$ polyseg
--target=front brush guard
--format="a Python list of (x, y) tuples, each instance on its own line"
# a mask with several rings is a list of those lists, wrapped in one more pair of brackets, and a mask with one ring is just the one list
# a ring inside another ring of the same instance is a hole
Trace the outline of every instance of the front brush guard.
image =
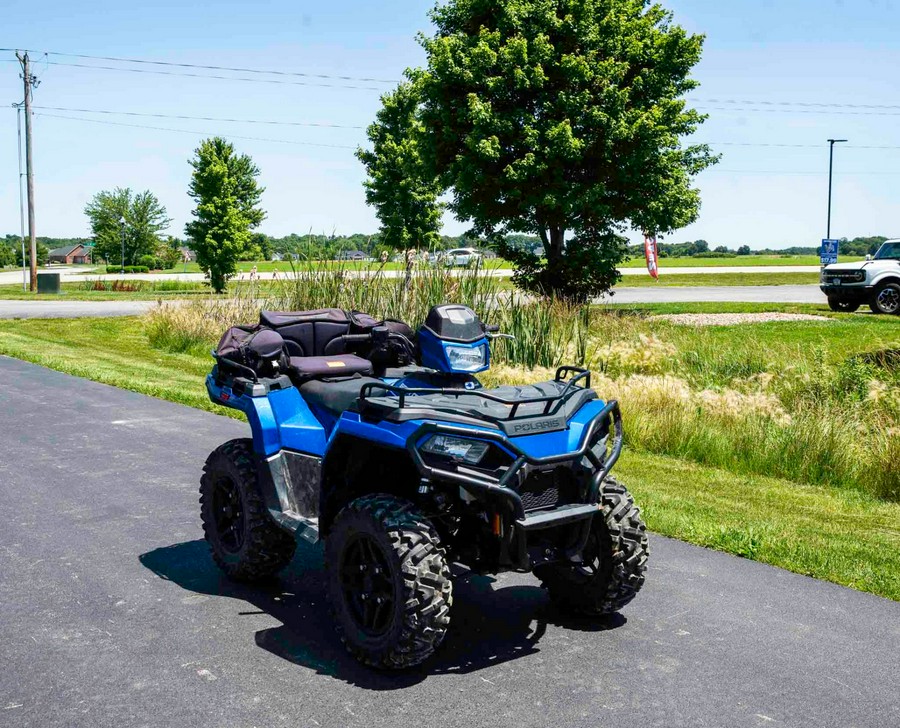
[[(507, 548), (514, 567), (524, 571), (530, 568), (526, 539), (528, 532), (581, 521), (581, 530), (575, 546), (568, 551), (576, 554), (583, 549), (589, 535), (592, 518), (598, 511), (601, 484), (620, 457), (623, 443), (623, 429), (620, 409), (617, 400), (611, 400), (586, 426), (578, 449), (573, 452), (536, 458), (525, 453), (501, 432), (435, 422), (424, 423), (408, 441), (408, 450), (422, 477), (430, 481), (455, 483), (477, 498), (484, 500), (498, 500), (507, 505), (513, 515), (515, 528), (511, 529)], [(585, 502), (578, 504), (569, 504), (547, 511), (526, 515), (520, 495), (509, 486), (525, 466), (540, 467), (577, 460), (586, 457), (596, 469), (590, 480)], [(494, 442), (514, 455), (514, 461), (499, 480), (436, 468), (427, 464), (416, 446), (432, 434), (446, 434)], [(591, 448), (596, 430), (612, 420), (613, 445), (602, 463)]]

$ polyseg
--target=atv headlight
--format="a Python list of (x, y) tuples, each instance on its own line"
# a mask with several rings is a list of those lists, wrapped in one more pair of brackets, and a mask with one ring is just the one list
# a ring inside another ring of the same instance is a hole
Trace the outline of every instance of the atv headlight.
[(489, 448), (489, 444), (486, 442), (445, 435), (434, 435), (421, 447), (423, 451), (437, 455), (448, 457), (454, 460), (466, 463), (474, 466), (483, 459)]
[(453, 370), (464, 372), (472, 371), (476, 371), (486, 366), (486, 354), (484, 345), (473, 347), (469, 347), (450, 345), (445, 344), (445, 350), (448, 362)]

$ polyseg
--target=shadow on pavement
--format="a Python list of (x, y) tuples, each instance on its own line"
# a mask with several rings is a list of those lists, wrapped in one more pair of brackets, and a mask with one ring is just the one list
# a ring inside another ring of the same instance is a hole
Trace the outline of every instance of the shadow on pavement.
[[(538, 652), (538, 644), (550, 624), (581, 631), (602, 631), (616, 628), (627, 622), (619, 613), (603, 619), (579, 618), (561, 614), (549, 602), (543, 589), (536, 585), (519, 585), (496, 589), (493, 577), (469, 575), (455, 579), (451, 626), (443, 644), (434, 657), (423, 665), (405, 671), (385, 673), (366, 668), (346, 653), (334, 629), (327, 601), (321, 548), (300, 542), (293, 562), (280, 576), (262, 584), (248, 585), (230, 581), (215, 567), (205, 540), (194, 540), (156, 549), (139, 556), (141, 563), (160, 577), (195, 593), (240, 599), (280, 621), (283, 625), (258, 631), (254, 638), (258, 646), (288, 661), (367, 689), (386, 690), (401, 688), (416, 684), (431, 674), (465, 674)], [(259, 613), (244, 610), (236, 612), (236, 616)]]

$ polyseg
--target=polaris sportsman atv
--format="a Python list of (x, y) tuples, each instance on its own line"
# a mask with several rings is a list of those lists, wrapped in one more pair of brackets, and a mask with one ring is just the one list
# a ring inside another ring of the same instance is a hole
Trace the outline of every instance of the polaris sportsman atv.
[(381, 668), (403, 668), (426, 660), (441, 643), (450, 622), (452, 597), (451, 562), (481, 573), (533, 571), (559, 606), (592, 616), (615, 612), (631, 601), (643, 584), (649, 547), (645, 527), (629, 492), (609, 475), (622, 449), (622, 422), (617, 402), (597, 399), (588, 370), (561, 366), (553, 380), (527, 386), (484, 389), (475, 376), (490, 367), (490, 339), (500, 335), (463, 305), (434, 306), (416, 334), (403, 323), (335, 309), (292, 313), (263, 312), (258, 326), (229, 329), (215, 353), (216, 363), (206, 383), (212, 401), (244, 412), (251, 425), (252, 439), (233, 440), (216, 449), (207, 460), (199, 489), (203, 527), (216, 563), (233, 579), (254, 580), (272, 575), (291, 561), (297, 538), (324, 542), (329, 594), (338, 632), (349, 651), (364, 663)]

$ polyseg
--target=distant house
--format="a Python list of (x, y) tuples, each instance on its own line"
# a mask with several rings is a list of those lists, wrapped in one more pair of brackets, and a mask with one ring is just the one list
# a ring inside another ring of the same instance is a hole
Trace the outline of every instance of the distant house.
[(345, 260), (354, 261), (361, 261), (366, 259), (367, 255), (364, 251), (356, 250), (350, 250), (352, 251), (347, 251), (341, 254), (341, 259)]
[(196, 262), (196, 253), (188, 248), (186, 247), (180, 247), (179, 251), (182, 257), (182, 262)]
[(48, 256), (48, 262), (52, 263), (71, 264), (82, 264), (91, 262), (91, 257), (92, 249), (82, 244), (76, 244), (76, 245), (59, 248), (49, 251)]

